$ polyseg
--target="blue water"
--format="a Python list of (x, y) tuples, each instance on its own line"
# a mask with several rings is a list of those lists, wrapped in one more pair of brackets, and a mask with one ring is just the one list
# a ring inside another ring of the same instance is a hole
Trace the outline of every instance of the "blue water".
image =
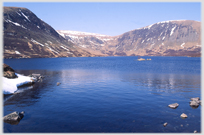
[[(24, 59), (5, 59), (4, 62), (16, 70), (16, 72), (26, 75), (34, 73), (39, 73), (45, 77), (42, 82), (37, 83), (15, 95), (4, 98), (4, 115), (8, 114), (14, 111), (25, 111), (25, 117), (16, 125), (12, 125), (7, 123), (3, 123), (3, 131), (6, 133), (81, 133), (192, 133), (196, 130), (201, 133), (201, 106), (195, 109), (189, 106), (190, 97), (201, 97), (201, 58), (195, 57), (142, 57), (153, 59), (150, 61), (137, 61), (137, 57), (82, 57), (80, 58), (46, 58)], [(177, 102), (180, 106), (176, 109), (172, 109), (167, 106)], [(189, 118), (183, 119), (179, 116), (183, 113), (187, 114)], [(169, 123), (166, 127), (162, 126), (165, 122)], [(57, 81), (61, 83), (59, 86), (56, 85)]]

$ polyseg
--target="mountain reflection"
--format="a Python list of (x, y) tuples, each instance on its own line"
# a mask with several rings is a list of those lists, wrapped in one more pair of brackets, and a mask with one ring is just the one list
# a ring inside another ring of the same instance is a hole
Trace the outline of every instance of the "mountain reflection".
[[(130, 74), (122, 76), (122, 80), (125, 81), (133, 83), (136, 86), (143, 86), (147, 88), (151, 91), (156, 92), (176, 93), (179, 92), (189, 92), (200, 89), (200, 75), (194, 75), (176, 74), (159, 74), (137, 73), (135, 74)], [(186, 90), (187, 89), (189, 90)]]

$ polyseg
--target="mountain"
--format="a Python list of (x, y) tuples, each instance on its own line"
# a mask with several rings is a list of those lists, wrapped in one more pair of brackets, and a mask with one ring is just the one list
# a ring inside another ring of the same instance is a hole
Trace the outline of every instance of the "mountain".
[(64, 37), (60, 36), (52, 27), (40, 19), (33, 13), (29, 10), (25, 8), (13, 7), (4, 7), (3, 10), (3, 32), (4, 54), (4, 58), (24, 58), (47, 57), (71, 57), (88, 56), (92, 56), (90, 53), (83, 50), (78, 47), (71, 42), (67, 41)]
[(95, 55), (102, 56), (109, 56), (113, 54), (109, 53), (110, 51), (111, 53), (111, 47), (107, 46), (110, 44), (117, 44), (115, 43), (118, 37), (117, 36), (115, 37), (104, 35), (94, 33), (80, 32), (76, 31), (62, 30), (57, 30), (58, 33), (69, 41), (75, 44), (79, 47)]
[(117, 36), (109, 36), (91, 33), (81, 32), (62, 30), (57, 30), (57, 32), (69, 41), (77, 45), (81, 48), (95, 55), (110, 56), (138, 56), (136, 55), (145, 56), (195, 56), (201, 56), (201, 23), (197, 21), (189, 20), (174, 20), (172, 21), (166, 21), (160, 22), (138, 29), (133, 30)]
[(145, 56), (190, 56), (201, 57), (201, 23), (197, 21), (189, 20), (166, 21), (157, 23), (138, 29), (133, 30), (117, 36), (111, 36), (92, 33), (63, 30), (56, 31), (48, 24), (39, 18), (33, 13), (29, 10), (25, 8), (15, 7), (4, 7), (3, 16), (3, 47), (4, 51), (3, 58), (19, 58), (54, 57), (83, 57), (106, 56), (138, 56), (136, 55)]

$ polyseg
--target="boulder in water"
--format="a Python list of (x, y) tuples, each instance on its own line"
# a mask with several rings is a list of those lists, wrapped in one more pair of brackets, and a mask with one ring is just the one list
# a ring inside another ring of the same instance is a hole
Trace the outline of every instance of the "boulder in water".
[(188, 117), (185, 113), (183, 113), (179, 116), (184, 119)]
[(166, 127), (168, 123), (166, 122), (162, 125), (165, 127)]
[(175, 109), (180, 105), (178, 103), (174, 103), (167, 106), (171, 108), (173, 109)]
[(20, 121), (24, 116), (24, 111), (20, 112), (20, 113), (16, 111), (14, 112), (9, 114), (3, 117), (4, 122), (14, 125), (15, 123), (15, 125), (19, 123)]
[(190, 103), (190, 105), (193, 109), (198, 108), (201, 103), (200, 98), (198, 97), (194, 98), (189, 99), (191, 100)]

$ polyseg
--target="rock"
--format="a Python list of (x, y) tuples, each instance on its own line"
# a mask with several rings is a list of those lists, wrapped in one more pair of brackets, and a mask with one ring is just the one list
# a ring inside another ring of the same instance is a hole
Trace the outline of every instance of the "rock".
[(18, 124), (20, 121), (24, 116), (24, 111), (20, 112), (20, 113), (16, 111), (14, 112), (9, 114), (3, 117), (4, 122), (14, 125), (12, 124)]
[(173, 109), (175, 109), (180, 105), (178, 103), (174, 103), (167, 106), (171, 108)]
[(30, 75), (29, 76), (34, 78), (35, 80), (33, 81), (37, 82), (42, 81), (43, 76), (40, 74), (34, 74), (34, 73)]
[(62, 83), (59, 82), (57, 82), (57, 86), (58, 86)]
[(201, 99), (198, 97), (194, 98), (192, 98), (189, 100), (195, 101), (199, 101)]
[(193, 109), (198, 108), (201, 103), (200, 98), (198, 97), (194, 98), (189, 99), (191, 100), (190, 103), (190, 105)]
[(200, 102), (196, 101), (190, 101), (190, 106), (196, 108), (198, 107)]
[(182, 113), (180, 117), (183, 118), (183, 119), (189, 117), (184, 113)]
[(165, 127), (166, 127), (168, 123), (166, 122), (162, 125)]
[(15, 73), (14, 69), (13, 69), (9, 66), (7, 64), (3, 64), (3, 76), (10, 79), (17, 78), (17, 75)]

